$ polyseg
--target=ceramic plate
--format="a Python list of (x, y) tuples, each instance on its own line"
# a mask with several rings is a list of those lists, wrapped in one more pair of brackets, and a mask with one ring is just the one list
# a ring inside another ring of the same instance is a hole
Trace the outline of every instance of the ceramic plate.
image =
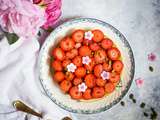
[[(40, 81), (48, 97), (55, 103), (62, 108), (68, 111), (76, 113), (81, 113), (85, 114), (96, 113), (104, 111), (110, 108), (121, 100), (125, 94), (126, 94), (130, 87), (133, 79), (135, 66), (133, 54), (130, 46), (125, 37), (115, 28), (111, 25), (105, 22), (96, 19), (88, 18), (77, 18), (64, 23), (55, 29), (49, 36), (44, 43), (41, 49), (39, 59), (39, 75)], [(63, 94), (56, 83), (54, 83), (50, 74), (50, 66), (49, 68), (50, 61), (50, 57), (49, 53), (51, 48), (58, 43), (59, 40), (68, 34), (69, 34), (74, 30), (79, 28), (86, 29), (99, 29), (108, 37), (113, 40), (113, 41), (121, 52), (122, 56), (122, 60), (124, 64), (124, 68), (122, 72), (121, 79), (120, 83), (117, 85), (116, 90), (112, 93), (103, 97), (104, 98), (93, 100), (87, 100), (79, 101), (71, 99), (69, 95)]]

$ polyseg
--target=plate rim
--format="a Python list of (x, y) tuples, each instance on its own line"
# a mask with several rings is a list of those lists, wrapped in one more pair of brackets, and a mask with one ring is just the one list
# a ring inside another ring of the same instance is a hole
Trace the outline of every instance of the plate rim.
[[(127, 94), (130, 88), (134, 78), (135, 70), (135, 61), (133, 51), (129, 43), (124, 35), (116, 28), (110, 24), (101, 20), (93, 18), (76, 18), (72, 19), (68, 21), (63, 23), (54, 29), (45, 40), (42, 46), (41, 46), (38, 58), (38, 75), (40, 83), (44, 91), (48, 98), (52, 100), (56, 105), (63, 109), (73, 113), (86, 114), (94, 114), (98, 113), (103, 112), (111, 108), (115, 105), (119, 103)], [(50, 35), (55, 31), (58, 29), (59, 29), (67, 24), (71, 23), (75, 21), (87, 21), (85, 20), (95, 22), (99, 24), (104, 24), (102, 25), (108, 26), (112, 28), (116, 34), (120, 35), (120, 37), (122, 37), (124, 44), (128, 47), (129, 51), (129, 56), (131, 60), (131, 71), (130, 69), (131, 73), (131, 78), (128, 83), (125, 89), (126, 90), (123, 90), (121, 95), (110, 104), (100, 108), (93, 110), (81, 110), (73, 109), (70, 107), (66, 106), (52, 97), (49, 92), (46, 88), (44, 84), (43, 85), (43, 81), (40, 76), (40, 64), (42, 56), (43, 49), (45, 45), (49, 39)]]

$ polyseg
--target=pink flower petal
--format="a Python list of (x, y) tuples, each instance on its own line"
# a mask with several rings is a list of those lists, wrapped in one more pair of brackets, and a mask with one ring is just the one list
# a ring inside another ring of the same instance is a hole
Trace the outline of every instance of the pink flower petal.
[(137, 87), (139, 87), (139, 88), (143, 86), (144, 82), (145, 81), (141, 78), (139, 78), (135, 80)]
[(151, 61), (155, 61), (156, 59), (156, 55), (154, 53), (150, 53), (149, 55), (148, 53), (148, 60)]

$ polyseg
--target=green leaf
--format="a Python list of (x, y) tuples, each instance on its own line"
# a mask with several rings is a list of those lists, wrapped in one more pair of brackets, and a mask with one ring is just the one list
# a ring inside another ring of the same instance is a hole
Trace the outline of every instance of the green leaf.
[(7, 37), (8, 42), (10, 45), (16, 42), (19, 38), (15, 33), (11, 33), (5, 32), (5, 36)]

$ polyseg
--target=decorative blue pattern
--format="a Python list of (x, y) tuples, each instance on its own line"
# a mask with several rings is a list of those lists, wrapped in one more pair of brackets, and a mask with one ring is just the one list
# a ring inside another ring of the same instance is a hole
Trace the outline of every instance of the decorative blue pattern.
[[(128, 48), (129, 51), (128, 51), (130, 59), (131, 64), (132, 62), (131, 68), (129, 72), (130, 72), (130, 78), (129, 82), (127, 86), (120, 96), (110, 104), (98, 109), (92, 110), (82, 110), (72, 109), (72, 108), (65, 105), (55, 99), (52, 95), (52, 94), (44, 83), (42, 78), (41, 77), (39, 78), (42, 86), (45, 92), (50, 99), (56, 104), (62, 108), (66, 110), (74, 113), (89, 114), (98, 113), (106, 110), (110, 108), (114, 105), (116, 104), (125, 96), (129, 89), (133, 80), (135, 69), (135, 65), (133, 53), (131, 48), (128, 42), (124, 36), (124, 35), (121, 34), (120, 31), (115, 28), (111, 25), (102, 21), (96, 19), (90, 18), (78, 18), (71, 20), (61, 25), (54, 30), (51, 34), (55, 34), (59, 31), (65, 27), (76, 23), (85, 22), (89, 22), (99, 24), (108, 28), (109, 27), (115, 34), (119, 36), (120, 40), (123, 42), (125, 47)], [(41, 49), (39, 59), (39, 70), (43, 69), (42, 68), (41, 63), (42, 54), (46, 46), (50, 41), (48, 40), (46, 40)], [(39, 74), (41, 75), (41, 71)]]

